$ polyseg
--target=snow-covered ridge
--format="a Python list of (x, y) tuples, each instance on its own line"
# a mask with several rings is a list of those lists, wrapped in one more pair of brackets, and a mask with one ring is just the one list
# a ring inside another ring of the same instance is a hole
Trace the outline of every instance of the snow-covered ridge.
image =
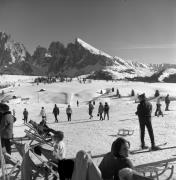
[(112, 59), (113, 57), (108, 54), (104, 52), (99, 50), (91, 45), (82, 40), (83, 39), (77, 38), (76, 41), (77, 42), (81, 45), (86, 49), (90, 51), (92, 53), (97, 55), (101, 55), (109, 58)]
[(163, 70), (163, 74), (157, 79), (162, 82), (166, 77), (168, 77), (173, 74), (176, 74), (176, 69), (174, 68), (168, 68), (170, 69), (166, 69), (164, 72)]

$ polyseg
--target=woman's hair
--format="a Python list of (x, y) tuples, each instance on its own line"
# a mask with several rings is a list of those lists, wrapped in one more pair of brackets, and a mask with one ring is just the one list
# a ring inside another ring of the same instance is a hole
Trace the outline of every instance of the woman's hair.
[(111, 151), (114, 156), (118, 156), (121, 149), (121, 146), (126, 143), (128, 143), (130, 147), (130, 143), (125, 139), (121, 137), (118, 138), (113, 142), (111, 147)]

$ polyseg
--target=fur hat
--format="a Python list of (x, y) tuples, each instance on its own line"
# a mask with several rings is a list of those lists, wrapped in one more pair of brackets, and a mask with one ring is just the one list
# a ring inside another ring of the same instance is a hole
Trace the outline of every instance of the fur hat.
[(0, 111), (4, 111), (5, 112), (9, 111), (9, 106), (7, 104), (1, 103), (0, 104)]

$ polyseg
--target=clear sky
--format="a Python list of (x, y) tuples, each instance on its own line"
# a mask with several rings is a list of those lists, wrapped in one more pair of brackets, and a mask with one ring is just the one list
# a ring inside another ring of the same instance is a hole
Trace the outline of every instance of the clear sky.
[(34, 49), (39, 45), (47, 48), (52, 41), (61, 41), (65, 46), (70, 42), (74, 42), (75, 38), (78, 37), (97, 48), (113, 56), (118, 56), (122, 58), (134, 60), (147, 63), (172, 63), (176, 64), (176, 0), (0, 0), (0, 31), (4, 31), (12, 36), (12, 38), (16, 41), (22, 42), (30, 53), (33, 53)]

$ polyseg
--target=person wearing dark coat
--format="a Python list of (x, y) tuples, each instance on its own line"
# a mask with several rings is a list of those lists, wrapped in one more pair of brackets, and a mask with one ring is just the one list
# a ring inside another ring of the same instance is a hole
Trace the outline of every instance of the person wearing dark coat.
[(58, 122), (57, 116), (58, 116), (60, 112), (59, 109), (55, 103), (55, 105), (53, 109), (53, 113), (55, 118), (55, 122)]
[(94, 107), (92, 103), (91, 104), (91, 100), (89, 103), (89, 107), (88, 112), (89, 110), (89, 117), (90, 115), (89, 119), (93, 118), (93, 115), (92, 115)]
[(5, 104), (1, 103), (0, 104), (0, 111), (2, 114), (0, 126), (0, 129), (1, 143), (3, 149), (5, 147), (7, 153), (10, 154), (11, 154), (11, 146), (10, 139), (14, 138), (13, 137), (13, 128), (14, 118), (12, 114), (11, 115), (11, 111), (9, 111), (9, 106)]
[(100, 120), (103, 120), (103, 118), (104, 106), (103, 105), (100, 101), (98, 109), (98, 114), (100, 118)]
[(24, 108), (23, 115), (24, 119), (23, 117), (24, 123), (27, 123), (28, 117), (28, 112), (26, 108)]
[(101, 172), (102, 176), (103, 179), (107, 179), (120, 180), (119, 175), (119, 171), (124, 168), (133, 168), (133, 165), (130, 159), (128, 158), (129, 150), (130, 145), (128, 141), (121, 137), (117, 138), (112, 144), (111, 149), (111, 151), (106, 154), (100, 163), (99, 168)]
[(165, 98), (165, 102), (166, 108), (165, 106), (165, 111), (169, 111), (170, 98), (168, 93), (167, 96)]
[(145, 93), (138, 96), (140, 102), (137, 107), (136, 115), (138, 115), (140, 128), (141, 147), (142, 149), (146, 149), (148, 148), (145, 144), (144, 138), (145, 134), (145, 128), (146, 126), (150, 137), (151, 143), (151, 149), (153, 150), (157, 150), (161, 149), (159, 147), (155, 145), (154, 135), (152, 125), (151, 118), (152, 108), (152, 104), (149, 102), (147, 100), (145, 96)]
[(107, 102), (105, 102), (104, 109), (104, 121), (106, 116), (107, 116), (108, 121), (109, 119), (109, 106)]

